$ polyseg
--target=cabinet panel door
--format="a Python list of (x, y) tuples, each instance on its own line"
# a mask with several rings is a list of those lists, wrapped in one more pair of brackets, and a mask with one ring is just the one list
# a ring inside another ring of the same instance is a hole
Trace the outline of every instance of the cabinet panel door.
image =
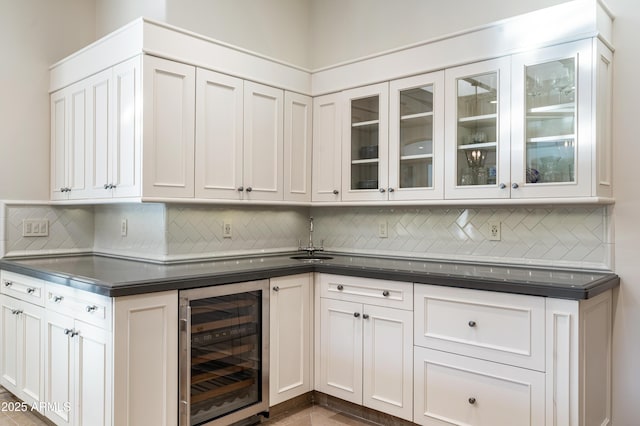
[(45, 390), (44, 395), (45, 401), (54, 405), (57, 409), (51, 409), (45, 413), (48, 418), (58, 425), (69, 425), (73, 423), (73, 414), (76, 408), (68, 406), (74, 399), (73, 391), (74, 355), (73, 342), (70, 331), (73, 330), (74, 322), (72, 318), (52, 312), (47, 312), (46, 318), (45, 343)]
[(278, 201), (283, 199), (283, 148), (284, 144), (283, 99), (283, 90), (245, 81), (244, 86), (244, 177), (245, 197), (249, 199)]
[(285, 107), (284, 120), (284, 201), (294, 201), (307, 202), (311, 200), (311, 171), (312, 149), (312, 101), (310, 97), (291, 92), (286, 92), (284, 102)]
[(342, 130), (341, 121), (342, 117), (341, 108), (341, 93), (336, 93), (313, 98), (313, 175), (312, 182), (313, 190), (312, 201), (340, 201), (342, 166), (341, 160), (342, 156)]
[(243, 80), (199, 68), (197, 72), (196, 101), (196, 134), (195, 193), (196, 197), (205, 198), (230, 199), (242, 199), (243, 192), (237, 189), (242, 188), (243, 154)]
[(195, 67), (154, 57), (144, 56), (143, 88), (144, 93), (143, 144), (144, 157), (143, 168), (143, 195), (151, 197), (194, 197), (194, 189), (195, 77)]
[(311, 390), (311, 298), (311, 282), (309, 274), (298, 275), (271, 279), (270, 318), (270, 407)]
[(112, 103), (113, 109), (112, 134), (109, 158), (110, 183), (114, 185), (113, 192), (113, 197), (124, 197), (139, 196), (141, 188), (141, 175), (140, 171), (141, 157), (141, 121), (142, 98), (141, 75), (141, 57), (136, 57), (113, 67), (112, 73), (113, 77)]
[(52, 94), (50, 103), (51, 125), (50, 131), (51, 135), (51, 169), (50, 173), (51, 189), (51, 196), (52, 200), (59, 200), (69, 198), (66, 189), (66, 137), (68, 131), (67, 116), (67, 100), (65, 88)]
[(18, 393), (18, 357), (19, 359), (18, 349), (20, 346), (19, 329), (19, 319), (15, 312), (17, 309), (16, 300), (3, 295), (0, 299), (1, 330), (0, 341), (1, 356), (0, 361), (0, 383), (11, 392)]
[(320, 380), (319, 387), (322, 392), (358, 404), (362, 404), (362, 305), (357, 303), (321, 298), (320, 309), (321, 324), (320, 349)]
[(110, 164), (112, 131), (111, 125), (112, 115), (112, 70), (108, 69), (86, 80), (87, 90), (87, 154), (86, 158), (88, 179), (87, 183), (91, 198), (106, 198), (111, 197), (111, 190), (107, 187), (111, 182)]
[(363, 405), (411, 421), (413, 420), (413, 312), (376, 306), (365, 305), (363, 317), (364, 326), (363, 363)]
[(75, 320), (75, 329), (79, 334), (74, 337), (74, 372), (75, 382), (74, 399), (76, 403), (74, 407), (75, 425), (101, 425), (106, 426), (111, 425), (111, 403), (112, 399), (111, 388), (112, 379), (111, 360), (111, 333), (97, 327)]
[(86, 88), (83, 81), (70, 87), (69, 96), (69, 108), (67, 111), (69, 114), (69, 130), (67, 142), (67, 157), (66, 161), (67, 179), (67, 187), (70, 188), (69, 195), (69, 199), (81, 199), (87, 197), (86, 177), (85, 166), (86, 161), (85, 154), (87, 134), (86, 129)]
[(19, 352), (19, 379), (20, 397), (26, 402), (30, 404), (39, 403), (43, 398), (44, 382), (43, 384), (44, 372), (43, 354), (44, 345), (45, 309), (23, 302), (21, 302), (23, 306), (23, 312), (20, 316), (21, 334), (23, 339)]

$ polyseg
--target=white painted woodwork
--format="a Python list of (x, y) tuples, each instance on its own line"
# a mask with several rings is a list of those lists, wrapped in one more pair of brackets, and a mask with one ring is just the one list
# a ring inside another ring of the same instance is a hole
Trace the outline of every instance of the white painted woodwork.
[(113, 425), (130, 425), (147, 424), (171, 426), (176, 424), (178, 414), (178, 291), (169, 291), (156, 293), (114, 298), (113, 375)]
[(362, 404), (367, 407), (411, 421), (413, 420), (413, 314), (411, 311), (369, 305), (365, 305), (363, 311), (363, 387)]
[[(358, 201), (367, 200), (374, 201), (387, 200), (388, 176), (388, 121), (389, 89), (388, 82), (346, 90), (342, 92), (342, 127), (343, 131), (342, 138), (342, 201)], [(378, 187), (374, 189), (352, 189), (352, 161), (356, 160), (352, 154), (352, 102), (360, 99), (378, 96), (377, 142), (378, 148), (378, 159), (377, 163), (378, 175)]]
[(113, 128), (112, 123), (114, 112), (112, 104), (113, 98), (113, 72), (110, 68), (93, 76), (82, 82), (87, 88), (87, 112), (86, 116), (87, 124), (87, 157), (85, 161), (87, 165), (88, 183), (91, 198), (111, 198), (111, 190), (104, 187), (111, 182), (111, 154), (113, 134)]
[(610, 290), (602, 294), (582, 302), (557, 299), (546, 299), (547, 318), (546, 323), (547, 364), (546, 383), (547, 402), (546, 409), (546, 424), (551, 426), (570, 425), (611, 425), (612, 325), (612, 295)]
[(45, 306), (48, 310), (71, 316), (75, 319), (80, 320), (84, 322), (110, 331), (112, 327), (112, 299), (108, 297), (67, 286), (46, 282), (45, 285)]
[(541, 371), (545, 371), (545, 299), (539, 297), (428, 285), (415, 285), (414, 293), (415, 307), (415, 344), (421, 346)]
[[(395, 190), (388, 194), (390, 201), (411, 200), (440, 199), (444, 198), (444, 136), (445, 110), (444, 72), (441, 71), (392, 81), (389, 84), (389, 187)], [(432, 123), (433, 133), (431, 142), (433, 147), (432, 171), (433, 187), (401, 188), (401, 125), (402, 121), (400, 104), (402, 91), (410, 89), (423, 87), (429, 85), (433, 86), (433, 108)]]
[(51, 185), (52, 199), (80, 199), (86, 197), (85, 172), (85, 153), (87, 132), (85, 115), (86, 91), (83, 82), (72, 85), (51, 95)]
[(404, 282), (327, 274), (319, 274), (317, 281), (319, 285), (319, 289), (320, 297), (324, 297), (360, 303), (365, 303), (373, 305), (397, 308), (398, 309), (413, 310), (413, 284), (408, 282)]
[(286, 91), (284, 95), (284, 167), (283, 174), (284, 184), (284, 201), (311, 202), (312, 184), (312, 98), (307, 96), (292, 92)]
[[(594, 195), (592, 179), (597, 179), (597, 172), (592, 165), (593, 154), (596, 150), (595, 134), (590, 129), (596, 125), (592, 95), (592, 80), (597, 69), (593, 63), (592, 42), (589, 38), (581, 41), (537, 50), (512, 56), (511, 115), (512, 119), (511, 156), (512, 163), (511, 182), (518, 184), (518, 188), (510, 190), (512, 198), (563, 197), (588, 196)], [(576, 145), (575, 166), (575, 181), (564, 183), (527, 183), (525, 158), (526, 146), (526, 94), (527, 90), (526, 67), (561, 59), (575, 59), (575, 67), (577, 111), (575, 119), (576, 135), (574, 141)]]
[(270, 349), (269, 353), (270, 361), (269, 381), (270, 385), (269, 405), (272, 406), (313, 390), (312, 369), (313, 362), (312, 343), (313, 329), (312, 300), (313, 296), (311, 274), (301, 274), (291, 276), (272, 278), (270, 282)]
[(195, 172), (195, 198), (210, 198), (235, 200), (242, 199), (244, 192), (237, 189), (243, 187), (243, 125), (244, 121), (243, 96), (243, 80), (199, 68), (196, 72), (196, 99)]
[(483, 360), (420, 347), (416, 347), (414, 352), (415, 360), (415, 403), (414, 422), (421, 425), (457, 425), (502, 426), (523, 425), (536, 426), (544, 424), (545, 396), (544, 373), (490, 362)]
[(142, 160), (143, 180), (143, 194), (150, 197), (159, 196), (181, 198), (194, 197), (195, 96), (195, 67), (146, 55), (143, 59), (143, 156)]
[(0, 271), (1, 282), (0, 285), (0, 293), (9, 295), (13, 297), (39, 306), (43, 306), (45, 302), (45, 284), (42, 280), (4, 270)]
[(39, 404), (43, 399), (44, 386), (43, 381), (43, 365), (44, 323), (44, 308), (3, 294), (0, 298), (0, 357), (0, 384), (30, 406), (34, 404)]
[(341, 93), (336, 93), (313, 98), (313, 135), (312, 198), (312, 202), (340, 201), (342, 185), (341, 181), (342, 171), (342, 128)]
[[(362, 304), (331, 299), (321, 298), (320, 303), (321, 332), (319, 353), (320, 373), (318, 388), (321, 392), (358, 404), (362, 404), (363, 378), (362, 358), (363, 342)], [(359, 314), (358, 318), (353, 314)]]
[(592, 79), (593, 89), (593, 112), (596, 116), (592, 118), (592, 137), (595, 142), (595, 156), (594, 193), (602, 197), (613, 197), (613, 165), (612, 124), (613, 57), (612, 51), (601, 40), (593, 40), (595, 54), (593, 68), (594, 75)]
[[(487, 198), (502, 199), (510, 197), (511, 179), (510, 175), (511, 171), (510, 141), (511, 135), (511, 117), (510, 112), (511, 108), (510, 89), (511, 58), (507, 56), (502, 58), (469, 64), (445, 70), (445, 91), (447, 98), (445, 105), (446, 122), (445, 127), (445, 199), (482, 199)], [(492, 185), (458, 185), (458, 134), (458, 118), (457, 88), (458, 80), (488, 73), (497, 73), (497, 98), (498, 104), (496, 136), (496, 146), (496, 183)], [(505, 187), (501, 188), (502, 183)]]
[(284, 122), (283, 118), (284, 110), (284, 95), (282, 90), (252, 82), (244, 81), (244, 157), (243, 180), (246, 200), (258, 200), (283, 201)]
[(45, 372), (44, 383), (45, 387), (44, 400), (58, 409), (49, 410), (45, 413), (46, 417), (59, 426), (74, 424), (75, 401), (74, 388), (74, 343), (68, 330), (74, 330), (74, 321), (72, 317), (53, 312), (46, 312), (45, 347)]

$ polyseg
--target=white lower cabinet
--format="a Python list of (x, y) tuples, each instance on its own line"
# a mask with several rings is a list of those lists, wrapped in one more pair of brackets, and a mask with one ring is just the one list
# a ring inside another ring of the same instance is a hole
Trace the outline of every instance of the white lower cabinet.
[(313, 356), (312, 349), (313, 318), (312, 313), (312, 280), (310, 274), (300, 274), (298, 275), (274, 278), (270, 279), (270, 370), (269, 374), (270, 384), (269, 405), (272, 406), (313, 390), (312, 375)]
[(320, 274), (319, 319), (319, 352), (317, 389), (327, 394), (408, 420), (412, 421), (413, 354), (413, 314), (410, 308), (412, 295), (412, 284), (370, 279)]

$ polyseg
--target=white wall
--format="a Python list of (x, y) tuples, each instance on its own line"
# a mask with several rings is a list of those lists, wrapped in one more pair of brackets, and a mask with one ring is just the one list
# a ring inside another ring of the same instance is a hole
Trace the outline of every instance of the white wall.
[(58, 0), (54, 1), (32, 0), (0, 0), (0, 48), (3, 58), (0, 70), (0, 199), (40, 200), (49, 198), (49, 97), (48, 93), (49, 81), (48, 66), (94, 40), (95, 11), (93, 1), (79, 0)]
[(161, 21), (165, 21), (166, 17), (166, 0), (94, 0), (95, 5), (96, 27), (95, 31), (97, 39), (107, 34), (140, 16), (144, 16), (150, 18)]

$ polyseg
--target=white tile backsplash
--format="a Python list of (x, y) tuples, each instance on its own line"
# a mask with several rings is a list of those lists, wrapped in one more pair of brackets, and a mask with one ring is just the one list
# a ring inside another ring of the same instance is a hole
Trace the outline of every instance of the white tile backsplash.
[[(0, 204), (0, 255), (48, 254), (86, 252), (90, 251), (160, 261), (172, 261), (295, 250), (300, 239), (306, 244), (308, 237), (308, 217), (313, 214), (315, 225), (314, 240), (317, 246), (323, 240), (326, 249), (339, 252), (421, 257), (425, 258), (610, 269), (613, 261), (613, 227), (610, 222), (611, 208), (599, 206), (519, 207), (506, 208), (392, 207), (353, 207), (227, 206), (168, 204), (112, 204), (89, 206), (18, 205)], [(50, 222), (50, 237), (22, 237), (22, 219), (48, 218)], [(501, 241), (489, 241), (488, 221), (501, 222)], [(377, 232), (380, 221), (387, 221), (388, 238), (379, 238)], [(224, 222), (232, 223), (232, 239), (222, 236)], [(127, 219), (127, 236), (121, 236), (121, 219)]]

